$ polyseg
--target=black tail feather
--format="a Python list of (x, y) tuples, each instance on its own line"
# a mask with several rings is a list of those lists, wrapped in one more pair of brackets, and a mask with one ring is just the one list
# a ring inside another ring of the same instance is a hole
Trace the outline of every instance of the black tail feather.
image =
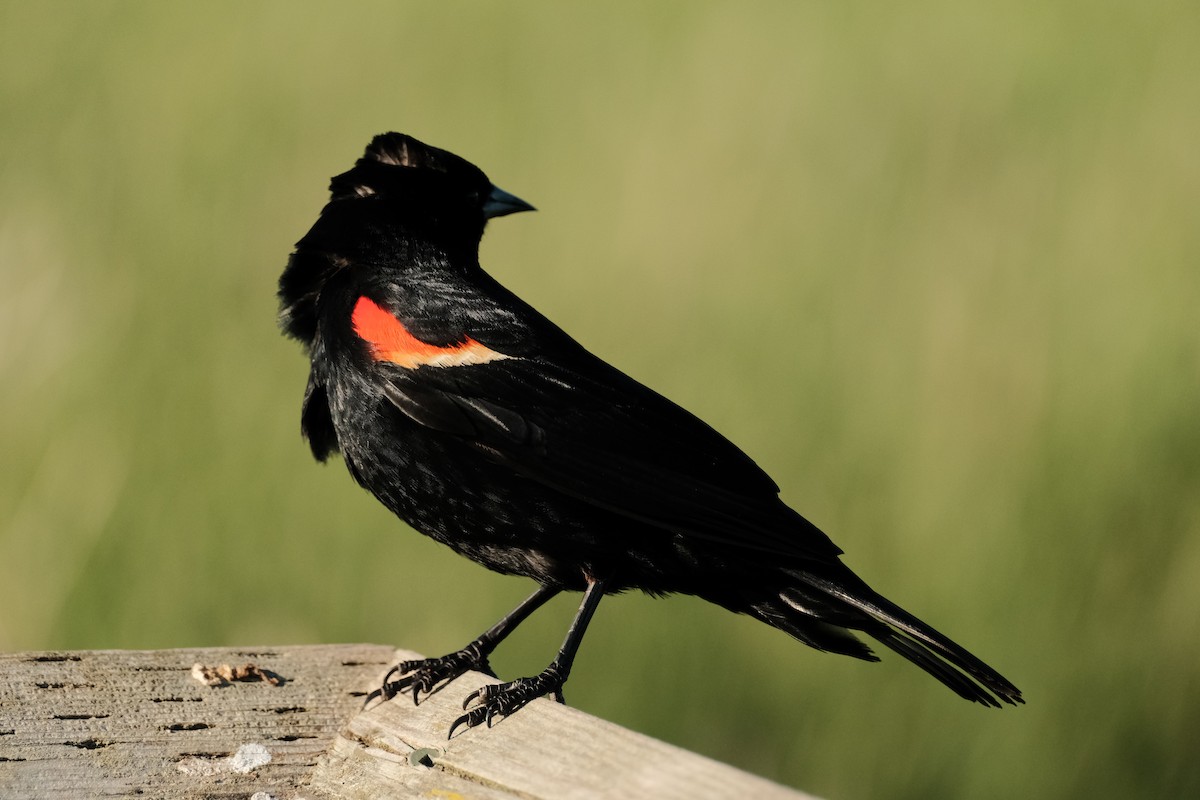
[(1002, 706), (993, 695), (953, 666), (947, 663), (937, 654), (931, 651), (921, 642), (885, 626), (881, 626), (879, 630), (871, 632), (873, 636), (884, 645), (901, 655), (924, 670), (963, 698), (989, 706), (998, 708)]
[(755, 603), (748, 611), (750, 615), (763, 622), (785, 632), (809, 646), (822, 651), (845, 655), (867, 661), (880, 661), (869, 647), (857, 638), (846, 628), (808, 617), (799, 617), (791, 607), (781, 607), (777, 602)]
[(785, 590), (781, 594), (782, 605), (803, 615), (801, 621), (789, 623), (790, 627), (806, 629), (819, 619), (866, 633), (921, 668), (966, 699), (993, 707), (1001, 707), (1000, 700), (1013, 706), (1024, 702), (1020, 690), (988, 665), (928, 625), (881, 596), (848, 570), (836, 580), (801, 571), (787, 570), (787, 574), (799, 580), (809, 592), (814, 588), (825, 597), (828, 608), (801, 608), (791, 597), (796, 590)]

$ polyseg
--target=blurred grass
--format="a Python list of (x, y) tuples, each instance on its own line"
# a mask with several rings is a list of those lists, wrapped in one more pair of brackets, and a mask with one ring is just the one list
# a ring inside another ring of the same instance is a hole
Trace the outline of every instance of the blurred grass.
[[(327, 178), (349, 166), (373, 133), (397, 128), (464, 155), (542, 211), (493, 225), (482, 252), (490, 271), (600, 354), (707, 418), (775, 474), (787, 499), (833, 535), (865, 578), (996, 665), (1028, 693), (1028, 707), (996, 713), (967, 705), (895, 657), (875, 666), (813, 653), (776, 632), (689, 599), (608, 599), (581, 654), (568, 699), (599, 715), (828, 797), (1182, 797), (1200, 794), (1194, 744), (1200, 734), (1200, 352), (1197, 195), (1200, 190), (1200, 15), (1194, 3), (927, 2), (902, 4), (549, 4), (42, 3), (0, 5), (0, 565), (0, 648), (127, 648), (371, 640), (442, 653), (477, 633), (530, 589), (521, 581), (493, 576), (404, 529), (333, 467), (314, 466), (296, 432), (305, 361), (275, 330), (274, 283), (291, 247), (323, 205)], [(510, 674), (542, 667), (559, 642), (575, 600), (566, 597), (530, 621), (497, 661)]]

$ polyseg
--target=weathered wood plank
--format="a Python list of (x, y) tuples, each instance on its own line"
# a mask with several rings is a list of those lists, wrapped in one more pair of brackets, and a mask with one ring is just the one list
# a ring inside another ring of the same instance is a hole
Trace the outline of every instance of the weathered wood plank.
[[(384, 786), (404, 786), (406, 791), (397, 796), (480, 798), (484, 800), (581, 800), (585, 798), (654, 798), (658, 800), (721, 800), (728, 798), (753, 798), (765, 800), (800, 800), (809, 796), (546, 699), (539, 700), (491, 729), (480, 727), (457, 734), (452, 741), (445, 740), (449, 727), (462, 713), (461, 702), (473, 690), (496, 679), (470, 672), (414, 708), (410, 700), (402, 697), (355, 716), (315, 772), (313, 785), (347, 800), (378, 798)], [(414, 658), (415, 654), (398, 652), (399, 658)]]
[[(466, 731), (447, 742), (446, 734), (468, 692), (493, 679), (472, 672), (415, 708), (406, 696), (361, 712), (362, 696), (393, 662), (419, 656), (377, 645), (52, 653), (0, 655), (0, 798), (150, 797), (339, 800), (387, 797), (457, 797), (481, 800), (572, 800), (576, 798), (805, 798), (802, 794), (547, 700), (540, 700), (493, 728)], [(218, 689), (202, 684), (192, 673), (196, 663), (210, 666), (251, 664), (284, 682), (236, 682)]]
[[(391, 661), (394, 649), (376, 644), (304, 647), (141, 651), (94, 651), (0, 655), (0, 798), (159, 797), (247, 797), (259, 791), (290, 798), (305, 783), (319, 757), (331, 746), (340, 727), (361, 708), (363, 691)], [(249, 661), (285, 680), (278, 686), (265, 682), (235, 682), (220, 688), (206, 686), (192, 676), (193, 664), (241, 666)]]

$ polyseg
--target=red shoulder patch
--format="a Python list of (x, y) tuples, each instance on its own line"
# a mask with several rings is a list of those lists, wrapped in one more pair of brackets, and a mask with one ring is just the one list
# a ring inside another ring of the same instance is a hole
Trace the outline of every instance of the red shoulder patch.
[(356, 334), (368, 344), (375, 360), (384, 361), (412, 369), (423, 366), (447, 367), (479, 364), (510, 357), (493, 350), (467, 336), (463, 342), (445, 347), (429, 344), (416, 338), (388, 311), (363, 295), (358, 299), (352, 313), (351, 321)]

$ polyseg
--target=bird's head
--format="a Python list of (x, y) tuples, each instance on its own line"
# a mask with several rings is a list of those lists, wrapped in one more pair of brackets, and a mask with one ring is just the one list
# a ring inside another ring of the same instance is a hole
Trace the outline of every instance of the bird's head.
[(281, 323), (289, 333), (307, 343), (316, 331), (316, 303), (327, 280), (351, 264), (388, 264), (397, 268), (416, 263), (475, 264), (482, 231), (490, 218), (533, 209), (532, 205), (496, 187), (478, 167), (448, 151), (433, 147), (405, 134), (392, 132), (376, 135), (352, 168), (330, 180), (331, 198), (315, 224), (300, 241), (280, 281)]
[(352, 169), (332, 179), (330, 188), (333, 201), (373, 198), (393, 207), (399, 215), (427, 220), (446, 219), (465, 225), (468, 221), (481, 227), (488, 219), (521, 211), (534, 210), (532, 205), (496, 187), (478, 167), (448, 151), (428, 145), (408, 135), (394, 132), (377, 135)]

